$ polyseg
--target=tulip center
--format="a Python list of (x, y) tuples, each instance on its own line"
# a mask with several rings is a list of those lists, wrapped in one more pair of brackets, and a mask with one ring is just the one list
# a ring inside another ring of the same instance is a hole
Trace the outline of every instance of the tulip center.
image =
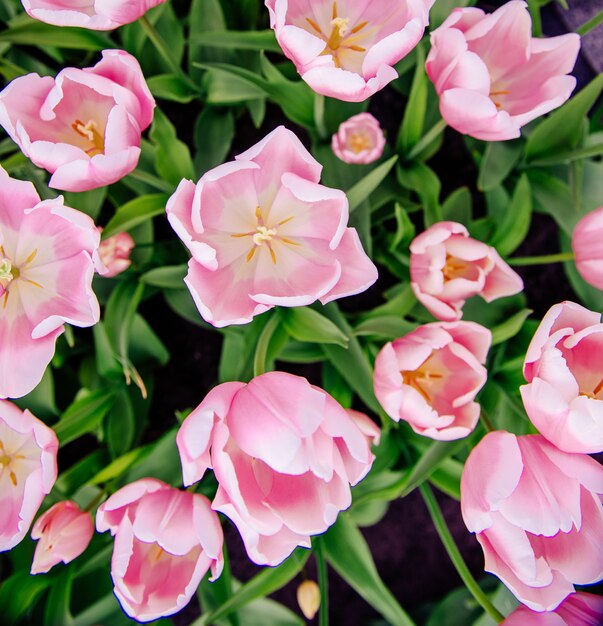
[(16, 282), (20, 278), (25, 282), (40, 288), (43, 286), (32, 280), (21, 277), (22, 272), (33, 260), (37, 254), (37, 249), (34, 250), (19, 267), (15, 266), (11, 260), (7, 258), (3, 246), (0, 245), (0, 297), (2, 297), (2, 308), (6, 308), (10, 290), (10, 286)]
[(356, 52), (365, 52), (366, 48), (356, 45), (356, 41), (364, 36), (364, 33), (358, 35), (366, 26), (368, 22), (364, 21), (351, 28), (349, 26), (350, 18), (345, 18), (338, 15), (337, 1), (335, 0), (332, 6), (332, 18), (329, 24), (331, 29), (329, 34), (325, 33), (320, 27), (311, 17), (305, 17), (306, 21), (312, 28), (325, 42), (325, 48), (321, 54), (324, 55), (328, 54), (332, 55), (336, 67), (341, 67), (341, 61), (339, 57), (339, 51), (348, 50)]
[(5, 449), (2, 441), (0, 439), (0, 477), (7, 469), (9, 478), (13, 486), (17, 487), (17, 478), (16, 474), (11, 465), (14, 461), (25, 458), (23, 455), (9, 455)]
[(274, 247), (275, 242), (295, 246), (301, 245), (288, 238), (278, 235), (278, 228), (293, 219), (293, 216), (279, 222), (271, 227), (268, 227), (265, 223), (260, 207), (256, 207), (255, 214), (257, 223), (255, 231), (232, 234), (231, 237), (236, 238), (247, 237), (251, 237), (253, 244), (246, 257), (247, 262), (251, 261), (258, 249), (265, 245), (269, 252), (273, 263), (277, 264), (277, 259)]
[(93, 120), (88, 120), (85, 124), (77, 118), (72, 125), (73, 130), (81, 137), (82, 137), (88, 141), (90, 146), (84, 151), (91, 157), (99, 154), (103, 154), (105, 150), (104, 138), (98, 130), (96, 122)]
[(453, 279), (466, 275), (468, 269), (470, 269), (470, 265), (465, 261), (448, 254), (446, 256), (446, 261), (442, 271), (445, 283)]
[(403, 380), (403, 384), (411, 386), (425, 399), (428, 404), (432, 404), (431, 398), (433, 383), (443, 378), (442, 374), (434, 370), (433, 366), (430, 362), (433, 357), (433, 352), (418, 369), (409, 371), (403, 370), (400, 372)]
[(361, 152), (372, 148), (372, 142), (370, 137), (367, 133), (353, 132), (350, 136), (348, 140), (349, 149), (356, 154)]

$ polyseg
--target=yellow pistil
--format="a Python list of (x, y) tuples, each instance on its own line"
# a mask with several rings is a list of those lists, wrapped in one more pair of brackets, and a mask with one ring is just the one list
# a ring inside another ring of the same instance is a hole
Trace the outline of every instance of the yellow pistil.
[(103, 154), (105, 149), (104, 138), (99, 132), (95, 120), (89, 120), (84, 124), (81, 120), (76, 119), (72, 126), (73, 129), (77, 134), (86, 139), (92, 144), (86, 151), (87, 154), (92, 157), (98, 154)]
[(257, 231), (252, 238), (255, 245), (258, 246), (262, 245), (264, 242), (268, 242), (272, 240), (273, 236), (277, 234), (277, 229), (269, 229), (264, 226), (257, 226)]
[(0, 258), (0, 293), (2, 296), (2, 308), (6, 308), (10, 290), (10, 286), (19, 279), (38, 288), (42, 288), (42, 285), (33, 280), (21, 277), (22, 272), (33, 260), (37, 254), (37, 249), (34, 249), (19, 267), (15, 266), (10, 259), (6, 258), (4, 250), (0, 245), (0, 255), (5, 258)]
[(419, 369), (411, 371), (401, 371), (403, 383), (412, 387), (429, 403), (431, 403), (429, 388), (431, 384), (434, 380), (441, 379), (443, 375), (429, 371), (426, 367), (429, 360), (428, 358)]
[(444, 282), (447, 282), (459, 276), (467, 267), (467, 263), (453, 256), (447, 254), (446, 258), (446, 262), (444, 267), (442, 271), (444, 278)]
[(349, 148), (356, 154), (369, 149), (372, 148), (372, 143), (369, 136), (365, 133), (351, 133), (348, 142)]

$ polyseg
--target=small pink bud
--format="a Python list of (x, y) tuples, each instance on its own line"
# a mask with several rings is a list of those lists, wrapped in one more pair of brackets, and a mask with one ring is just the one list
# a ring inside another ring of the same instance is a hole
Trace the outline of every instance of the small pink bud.
[(339, 159), (349, 164), (366, 164), (374, 162), (382, 155), (385, 144), (385, 138), (378, 120), (369, 113), (361, 113), (350, 118), (341, 124), (336, 134), (332, 138), (332, 150)]
[(54, 505), (39, 518), (34, 525), (31, 534), (32, 539), (39, 540), (35, 551), (30, 574), (47, 573), (52, 567), (60, 562), (67, 564), (84, 552), (91, 540), (94, 530), (92, 519), (90, 513), (84, 512), (72, 501), (63, 501)]
[(603, 248), (600, 243), (603, 236), (603, 206), (589, 213), (579, 221), (573, 232), (572, 239), (572, 246), (575, 256), (576, 268), (584, 280), (595, 287), (603, 290)]
[(121, 232), (102, 241), (99, 247), (99, 255), (102, 262), (108, 271), (102, 275), (107, 278), (113, 277), (127, 269), (131, 263), (130, 256), (131, 250), (135, 247), (135, 243), (131, 236), (126, 232)]

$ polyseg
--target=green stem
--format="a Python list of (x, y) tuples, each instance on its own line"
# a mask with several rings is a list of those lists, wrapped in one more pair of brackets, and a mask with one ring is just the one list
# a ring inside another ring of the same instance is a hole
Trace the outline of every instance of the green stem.
[(534, 37), (542, 37), (542, 27), (540, 11), (540, 5), (538, 0), (528, 0), (528, 8), (532, 18), (532, 30)]
[(603, 23), (603, 11), (601, 11), (592, 18), (582, 25), (576, 30), (577, 34), (578, 34), (582, 37), (602, 23)]
[(321, 541), (315, 542), (314, 551), (317, 566), (318, 584), (320, 589), (319, 626), (329, 626), (328, 597), (328, 574), (326, 562), (323, 551)]
[(159, 191), (166, 193), (173, 193), (174, 188), (166, 182), (159, 178), (149, 173), (142, 170), (137, 169), (129, 173), (128, 176), (138, 181), (153, 187)]
[(480, 417), (484, 426), (488, 432), (492, 432), (496, 430), (490, 418), (482, 407), (481, 406), (480, 413)]
[(412, 160), (416, 157), (434, 141), (439, 135), (443, 133), (447, 125), (445, 120), (441, 119), (428, 131), (410, 151), (407, 156), (407, 160)]
[(200, 87), (185, 73), (179, 64), (174, 58), (170, 50), (162, 38), (148, 18), (144, 15), (138, 20), (147, 36), (158, 52), (168, 65), (174, 74), (181, 78), (191, 89), (197, 93), (201, 92)]
[(540, 265), (547, 264), (570, 261), (574, 260), (575, 257), (573, 252), (563, 252), (554, 254), (528, 257), (519, 257), (507, 259), (507, 264), (514, 266), (521, 266)]
[(280, 316), (277, 308), (272, 314), (262, 331), (257, 342), (253, 366), (254, 376), (258, 376), (265, 373), (268, 349), (271, 340), (274, 333), (277, 328), (280, 321)]
[(470, 572), (449, 530), (436, 499), (430, 487), (425, 482), (419, 486), (419, 488), (438, 534), (454, 566), (466, 587), (478, 603), (491, 618), (497, 623), (502, 622), (505, 618), (492, 603), (473, 577)]
[(320, 139), (325, 139), (327, 136), (327, 131), (324, 119), (325, 102), (325, 98), (322, 94), (314, 93), (314, 118), (316, 129)]

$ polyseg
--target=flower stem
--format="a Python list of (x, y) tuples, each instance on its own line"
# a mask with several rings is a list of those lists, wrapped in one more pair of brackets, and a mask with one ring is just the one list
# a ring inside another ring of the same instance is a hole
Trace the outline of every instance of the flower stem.
[(407, 156), (407, 160), (412, 160), (416, 157), (436, 139), (439, 135), (443, 133), (447, 125), (445, 120), (441, 119), (428, 131), (410, 151)]
[(325, 559), (321, 542), (315, 542), (314, 553), (316, 560), (317, 567), (318, 583), (320, 590), (319, 622), (319, 626), (329, 626), (328, 599), (328, 575), (326, 561)]
[(578, 34), (582, 37), (595, 28), (603, 22), (603, 11), (601, 11), (585, 23), (581, 25), (578, 29), (576, 29), (577, 34)]
[(314, 93), (314, 118), (316, 129), (320, 139), (325, 139), (327, 136), (327, 131), (324, 119), (325, 102), (325, 98), (322, 94)]
[(268, 348), (273, 335), (278, 326), (280, 319), (279, 313), (277, 308), (272, 314), (260, 334), (256, 347), (253, 368), (254, 376), (258, 376), (265, 373), (266, 369)]
[(529, 257), (519, 257), (507, 259), (508, 265), (519, 266), (524, 266), (548, 264), (562, 262), (570, 261), (574, 260), (575, 256), (573, 252), (563, 252), (554, 254)]
[(152, 24), (147, 17), (143, 15), (139, 21), (145, 33), (160, 55), (168, 65), (174, 74), (181, 78), (195, 93), (200, 93), (201, 89), (183, 70), (173, 56), (170, 50), (163, 39)]
[(468, 568), (451, 534), (435, 497), (430, 487), (424, 482), (419, 488), (438, 534), (454, 566), (466, 587), (478, 603), (491, 618), (497, 623), (502, 622), (505, 618), (492, 603), (473, 577)]

